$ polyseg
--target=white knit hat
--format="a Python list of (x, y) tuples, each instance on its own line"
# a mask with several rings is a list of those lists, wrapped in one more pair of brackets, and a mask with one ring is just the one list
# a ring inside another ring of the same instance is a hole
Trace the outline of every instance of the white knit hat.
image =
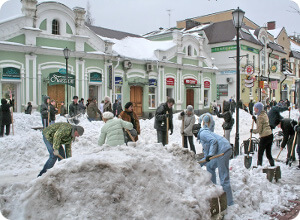
[(103, 114), (103, 118), (106, 119), (112, 119), (114, 116), (112, 112), (106, 111), (108, 112), (104, 112)]

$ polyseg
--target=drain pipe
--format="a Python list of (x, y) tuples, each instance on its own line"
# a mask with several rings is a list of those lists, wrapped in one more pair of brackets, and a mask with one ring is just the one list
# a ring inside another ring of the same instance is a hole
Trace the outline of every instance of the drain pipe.
[(284, 77), (283, 81), (280, 82), (280, 100), (282, 100), (282, 83), (286, 80), (287, 76), (287, 74), (283, 74), (285, 75), (285, 79)]
[(112, 101), (114, 104), (115, 96), (115, 71), (119, 65), (120, 61), (120, 57), (119, 55), (117, 59), (117, 63), (116, 65), (113, 69), (112, 85)]
[[(269, 53), (268, 58), (268, 87), (270, 83), (270, 57), (274, 50), (272, 49), (271, 48), (271, 53)], [(271, 92), (272, 94), (271, 90), (271, 88), (269, 92), (269, 97), (271, 97)]]

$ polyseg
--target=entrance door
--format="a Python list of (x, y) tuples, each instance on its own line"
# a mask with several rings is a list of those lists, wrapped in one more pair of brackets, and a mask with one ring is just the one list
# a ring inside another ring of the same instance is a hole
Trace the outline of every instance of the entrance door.
[[(56, 101), (56, 106), (58, 109), (58, 113), (60, 113), (61, 102), (64, 101), (65, 103), (65, 85), (55, 85), (49, 86), (48, 84), (47, 90), (47, 94), (50, 98), (50, 100), (53, 99)], [(68, 107), (66, 106), (66, 102), (65, 105), (67, 109)]]
[(186, 92), (186, 106), (191, 105), (194, 107), (194, 90), (192, 89), (187, 89)]
[(130, 101), (133, 103), (134, 111), (137, 115), (137, 116), (141, 117), (142, 115), (142, 108), (143, 96), (142, 87), (138, 86), (131, 86), (130, 89)]

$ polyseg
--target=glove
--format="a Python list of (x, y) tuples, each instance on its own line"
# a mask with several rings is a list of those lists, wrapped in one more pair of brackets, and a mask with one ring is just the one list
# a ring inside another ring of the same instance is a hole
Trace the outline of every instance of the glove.
[(206, 159), (207, 163), (208, 161), (209, 163), (211, 156), (207, 156)]
[(299, 125), (295, 125), (294, 127), (294, 131), (297, 132), (298, 132), (299, 128), (300, 128)]
[(185, 114), (183, 110), (180, 114), (182, 116), (186, 115)]
[(252, 118), (256, 124), (256, 118), (253, 114)]
[(169, 114), (165, 114), (165, 117), (168, 118), (169, 116)]
[(253, 129), (250, 129), (250, 133), (253, 133)]
[(173, 133), (173, 129), (169, 129), (171, 130), (170, 135), (174, 134)]
[(54, 155), (57, 156), (59, 155), (59, 152), (56, 148), (53, 152)]

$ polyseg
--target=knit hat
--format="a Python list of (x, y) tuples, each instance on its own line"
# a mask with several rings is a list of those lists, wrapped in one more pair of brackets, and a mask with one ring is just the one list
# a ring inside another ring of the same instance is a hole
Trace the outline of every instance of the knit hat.
[(126, 108), (124, 109), (127, 109), (134, 104), (131, 102), (127, 102), (124, 107)]
[(188, 113), (189, 112), (193, 112), (193, 106), (192, 105), (188, 105), (187, 108)]
[(260, 102), (258, 102), (254, 105), (255, 106), (253, 107), (258, 109), (258, 112), (255, 114), (259, 115), (260, 115), (260, 114), (264, 107), (262, 103)]
[(84, 128), (82, 126), (78, 126), (74, 125), (72, 127), (72, 134), (73, 138), (74, 136), (75, 131), (77, 131), (80, 137), (81, 136), (82, 136), (84, 132)]
[(78, 96), (74, 95), (76, 96), (73, 96), (73, 99), (78, 99)]
[(277, 106), (282, 107), (283, 106), (281, 102), (279, 102), (278, 101)]
[(103, 118), (106, 119), (112, 119), (114, 116), (112, 112), (107, 112), (109, 111), (103, 113)]

